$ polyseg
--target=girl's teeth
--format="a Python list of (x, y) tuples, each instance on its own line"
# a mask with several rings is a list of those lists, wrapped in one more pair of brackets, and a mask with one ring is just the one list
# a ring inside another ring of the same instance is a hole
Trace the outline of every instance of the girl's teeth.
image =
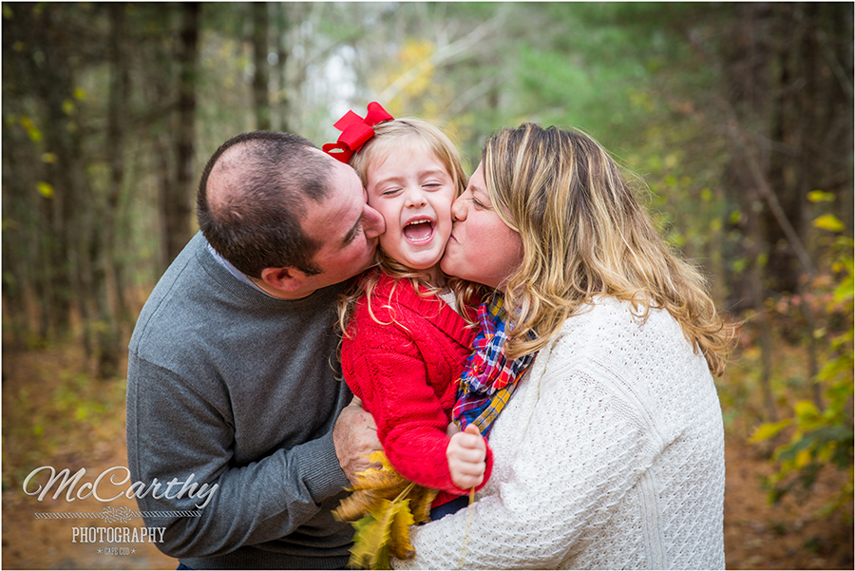
[(421, 220), (406, 225), (403, 230), (404, 235), (409, 241), (416, 242), (421, 242), (429, 240), (432, 236), (432, 227), (429, 220)]

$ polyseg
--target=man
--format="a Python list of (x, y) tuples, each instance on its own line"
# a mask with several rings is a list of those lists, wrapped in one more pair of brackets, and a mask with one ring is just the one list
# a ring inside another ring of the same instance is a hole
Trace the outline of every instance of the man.
[(335, 521), (332, 514), (355, 472), (367, 467), (366, 453), (380, 448), (371, 416), (348, 404), (352, 396), (339, 374), (335, 302), (351, 278), (371, 265), (378, 237), (385, 229), (382, 217), (369, 206), (357, 173), (299, 137), (283, 133), (253, 132), (230, 139), (212, 156), (202, 176), (197, 197), (197, 214), (201, 229), (165, 272), (142, 310), (130, 343), (127, 404), (128, 456), (133, 483), (141, 482), (137, 498), (147, 526), (166, 527), (160, 549), (189, 568), (344, 568), (353, 531), (350, 525)]

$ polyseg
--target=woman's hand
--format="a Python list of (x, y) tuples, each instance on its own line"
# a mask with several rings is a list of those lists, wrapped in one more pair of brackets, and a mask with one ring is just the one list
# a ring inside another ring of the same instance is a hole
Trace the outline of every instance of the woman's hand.
[(459, 488), (467, 490), (479, 486), (483, 481), (486, 468), (486, 444), (477, 427), (471, 424), (462, 432), (458, 431), (451, 436), (446, 452), (449, 468), (453, 483)]

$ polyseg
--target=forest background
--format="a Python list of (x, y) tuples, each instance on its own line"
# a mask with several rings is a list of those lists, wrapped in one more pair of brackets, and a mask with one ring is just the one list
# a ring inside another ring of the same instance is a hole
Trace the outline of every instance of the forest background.
[(644, 198), (671, 244), (703, 267), (718, 306), (742, 323), (740, 344), (725, 375), (717, 381), (727, 432), (726, 554), (729, 568), (852, 568), (853, 176), (853, 3), (2, 3), (2, 96), (3, 568), (174, 568), (175, 562), (146, 547), (124, 558), (71, 542), (70, 521), (37, 521), (33, 512), (71, 510), (65, 499), (38, 501), (21, 488), (28, 473), (40, 465), (90, 470), (125, 464), (124, 401), (127, 341), (142, 304), (164, 269), (197, 229), (192, 207), (195, 187), (206, 159), (229, 137), (253, 129), (291, 130), (320, 145), (338, 138), (333, 123), (349, 108), (362, 114), (368, 101), (380, 101), (394, 116), (417, 116), (441, 125), (458, 144), (469, 172), (477, 165), (483, 140), (497, 129), (526, 121), (577, 127), (590, 133), (648, 185)]

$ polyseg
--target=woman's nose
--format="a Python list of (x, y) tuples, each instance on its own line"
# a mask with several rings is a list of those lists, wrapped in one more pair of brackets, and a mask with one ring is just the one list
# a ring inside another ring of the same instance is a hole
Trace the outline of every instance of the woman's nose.
[(452, 220), (455, 221), (460, 221), (466, 219), (466, 207), (464, 201), (464, 197), (466, 193), (464, 193), (456, 198), (452, 204), (451, 210)]

